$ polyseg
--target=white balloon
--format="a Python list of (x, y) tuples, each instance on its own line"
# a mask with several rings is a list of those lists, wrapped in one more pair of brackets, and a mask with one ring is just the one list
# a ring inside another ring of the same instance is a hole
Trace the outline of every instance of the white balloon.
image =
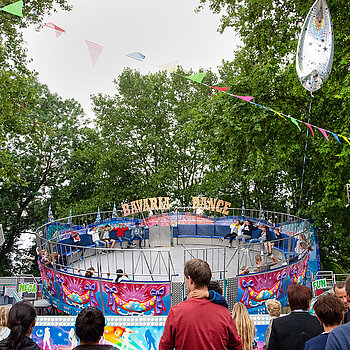
[(299, 79), (304, 88), (311, 92), (318, 90), (329, 76), (332, 67), (334, 48), (334, 41), (331, 17), (328, 7), (325, 0), (316, 0), (309, 12), (302, 29), (299, 40), (296, 58), (296, 68)]

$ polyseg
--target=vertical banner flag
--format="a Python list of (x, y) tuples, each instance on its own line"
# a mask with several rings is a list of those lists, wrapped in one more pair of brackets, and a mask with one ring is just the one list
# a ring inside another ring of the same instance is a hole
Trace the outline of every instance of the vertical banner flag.
[(101, 216), (99, 207), (98, 206), (98, 211), (97, 216), (95, 222), (100, 222), (101, 220)]
[(55, 25), (54, 23), (50, 22), (48, 23), (46, 23), (45, 26), (47, 27), (55, 30), (56, 36), (57, 38), (62, 35), (62, 34), (66, 32), (65, 30)]
[(89, 41), (87, 40), (85, 40), (85, 41), (87, 45), (92, 62), (92, 63), (94, 67), (103, 49), (103, 46), (100, 45)]
[(242, 211), (241, 216), (244, 217), (245, 215), (245, 204), (243, 199), (242, 206)]
[(71, 225), (72, 212), (70, 209), (70, 212), (67, 223), (69, 225)]
[(50, 223), (54, 221), (54, 218), (52, 214), (51, 205), (49, 205), (49, 209), (48, 214), (49, 223)]
[(114, 205), (112, 214), (112, 218), (117, 218), (117, 214), (115, 202), (114, 201)]
[(260, 203), (260, 210), (259, 219), (261, 220), (265, 220), (264, 212), (262, 206), (261, 201)]
[(2, 8), (1, 9), (1, 10), (9, 13), (23, 18), (23, 12), (22, 14), (23, 5), (23, 1), (17, 1), (17, 2), (10, 4)]

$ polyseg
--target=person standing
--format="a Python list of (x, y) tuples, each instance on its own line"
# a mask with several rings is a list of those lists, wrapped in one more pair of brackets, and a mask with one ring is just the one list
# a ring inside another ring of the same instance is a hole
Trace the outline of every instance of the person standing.
[(316, 337), (312, 338), (305, 343), (304, 350), (324, 350), (326, 345), (327, 339), (330, 332), (341, 324), (343, 320), (343, 303), (337, 298), (332, 294), (327, 294), (321, 295), (315, 303), (313, 309), (316, 315), (316, 316), (323, 326), (324, 332)]
[[(224, 307), (211, 302), (207, 299), (189, 298), (179, 304), (172, 307), (167, 318), (163, 333), (159, 345), (159, 350), (183, 350), (187, 349), (196, 350), (217, 349), (242, 350), (242, 343), (231, 315), (228, 309)], [(185, 285), (189, 293), (196, 290), (207, 291), (212, 275), (208, 263), (200, 259), (193, 259), (186, 262), (184, 267)]]
[(12, 306), (9, 312), (8, 317), (8, 326), (10, 330), (10, 333), (8, 337), (0, 341), (0, 350), (41, 350), (39, 346), (29, 337), (33, 332), (36, 321), (36, 313), (35, 309), (31, 304), (26, 301), (20, 301)]
[(342, 301), (344, 308), (344, 319), (343, 323), (345, 323), (349, 322), (349, 307), (347, 297), (348, 299), (347, 294), (345, 288), (345, 283), (343, 282), (338, 282), (333, 286), (334, 294), (334, 295)]
[(272, 323), (271, 332), (267, 350), (303, 350), (304, 344), (306, 341), (322, 333), (323, 329), (316, 317), (309, 314), (309, 310), (311, 305), (312, 293), (311, 289), (302, 285), (293, 285), (289, 287), (287, 292), (289, 304), (292, 312), (288, 315), (275, 319)]
[[(329, 333), (325, 349), (328, 350), (341, 350), (350, 349), (350, 322), (347, 323), (335, 328), (334, 330)], [(345, 289), (348, 299), (350, 296), (350, 275), (346, 278), (345, 285)]]

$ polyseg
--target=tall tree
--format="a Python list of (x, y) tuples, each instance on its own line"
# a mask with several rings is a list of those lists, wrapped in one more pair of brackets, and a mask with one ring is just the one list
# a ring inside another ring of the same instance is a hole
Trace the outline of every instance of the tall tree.
[[(220, 170), (224, 169), (233, 188), (238, 189), (238, 196), (256, 205), (259, 200), (267, 208), (280, 210), (288, 204), (292, 213), (298, 213), (300, 193), (302, 195), (301, 216), (314, 218), (319, 229), (322, 262), (324, 268), (349, 269), (350, 263), (347, 254), (349, 242), (338, 237), (348, 237), (349, 211), (345, 208), (346, 200), (345, 185), (349, 180), (350, 163), (349, 158), (349, 144), (340, 145), (334, 140), (327, 142), (317, 130), (314, 138), (309, 135), (304, 179), (302, 173), (306, 134), (305, 127), (301, 134), (292, 123), (287, 123), (277, 115), (254, 106), (247, 106), (222, 96), (210, 104), (205, 111), (214, 111), (199, 119), (199, 124), (203, 124), (203, 119), (209, 125), (215, 125), (215, 130), (209, 127), (206, 148)], [(224, 62), (220, 70), (221, 79), (225, 85), (230, 85), (236, 93), (253, 95), (257, 103), (306, 121), (310, 97), (300, 84), (296, 75), (294, 61), (299, 33), (304, 19), (313, 1), (276, 0), (244, 1), (201, 0), (202, 5), (207, 3), (214, 12), (222, 12), (221, 31), (231, 26), (240, 34), (243, 45), (237, 53), (233, 62)], [(348, 16), (350, 3), (338, 0), (328, 0), (328, 4), (332, 15), (335, 37), (334, 65), (330, 78), (315, 95), (312, 106), (311, 123), (332, 131), (349, 136), (349, 37), (346, 33), (350, 23)], [(301, 193), (301, 181), (305, 181)]]

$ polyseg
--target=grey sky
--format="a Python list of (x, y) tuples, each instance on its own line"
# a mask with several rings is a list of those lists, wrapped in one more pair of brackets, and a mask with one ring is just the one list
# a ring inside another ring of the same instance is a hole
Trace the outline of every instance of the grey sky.
[[(120, 74), (124, 67), (139, 69), (142, 73), (156, 72), (157, 66), (176, 59), (185, 69), (214, 68), (221, 64), (222, 59), (232, 60), (238, 43), (237, 37), (231, 29), (222, 34), (218, 34), (219, 17), (206, 9), (197, 14), (193, 11), (198, 5), (198, 0), (101, 0), (97, 1), (85, 0), (68, 1), (74, 6), (71, 12), (60, 11), (46, 18), (45, 22), (52, 22), (68, 32), (56, 39), (54, 30), (45, 27), (38, 32), (33, 28), (28, 28), (24, 34), (30, 57), (34, 59), (30, 66), (38, 72), (40, 81), (48, 85), (50, 89), (65, 98), (74, 98), (82, 104), (87, 115), (92, 118), (89, 99), (90, 94), (102, 93), (113, 94), (115, 90), (112, 80)], [(85, 39), (105, 46), (95, 67), (92, 66)], [(124, 56), (135, 51), (141, 52), (147, 57), (143, 63)]]

